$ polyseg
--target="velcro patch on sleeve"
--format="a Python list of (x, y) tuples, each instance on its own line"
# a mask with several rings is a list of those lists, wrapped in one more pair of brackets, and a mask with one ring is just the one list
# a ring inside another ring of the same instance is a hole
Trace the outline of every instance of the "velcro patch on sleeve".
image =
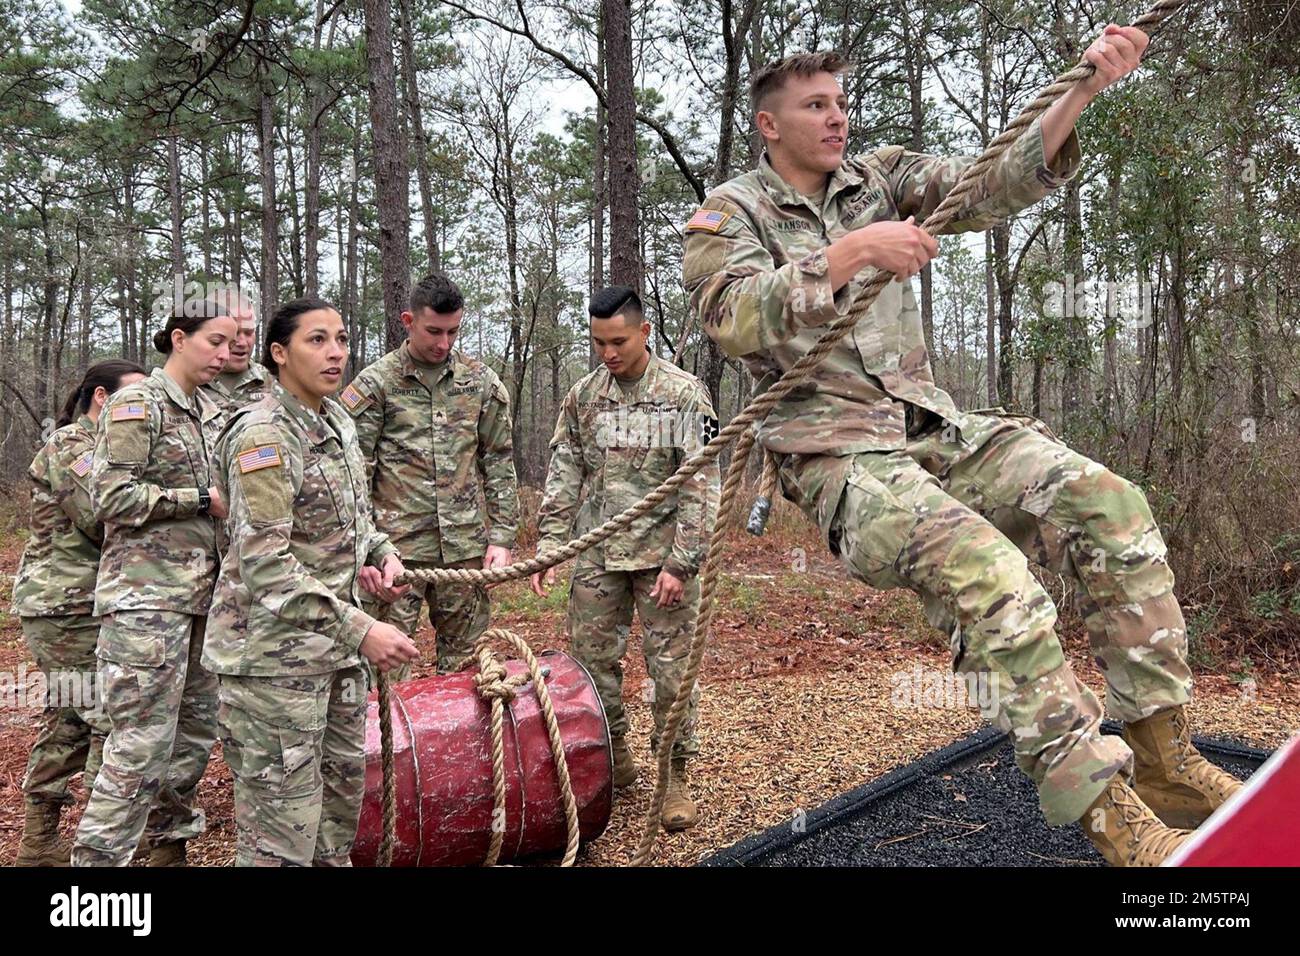
[(241, 474), (246, 474), (270, 467), (281, 467), (283, 462), (277, 445), (271, 444), (257, 446), (238, 455), (237, 460)]
[(93, 451), (88, 451), (75, 461), (71, 467), (72, 472), (80, 477), (84, 477), (89, 474), (93, 461)]
[(732, 213), (712, 209), (700, 208), (688, 221), (685, 228), (687, 232), (702, 232), (717, 233), (726, 223)]
[(340, 401), (349, 412), (354, 412), (364, 405), (369, 399), (364, 395), (351, 383), (344, 388), (339, 397)]
[(110, 421), (117, 422), (148, 419), (148, 409), (144, 404), (130, 403), (114, 407), (111, 412)]
[(714, 439), (719, 433), (719, 420), (715, 417), (706, 414), (700, 416), (700, 438), (702, 443), (706, 445)]

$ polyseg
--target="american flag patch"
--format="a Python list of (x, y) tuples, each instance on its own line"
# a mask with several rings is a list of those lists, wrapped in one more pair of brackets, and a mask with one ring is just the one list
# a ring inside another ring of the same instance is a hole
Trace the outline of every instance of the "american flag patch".
[(686, 231), (703, 231), (717, 233), (730, 217), (730, 213), (709, 209), (701, 208), (691, 217), (686, 226)]
[(282, 460), (277, 445), (262, 445), (241, 453), (237, 459), (240, 469), (243, 474), (269, 467), (277, 467), (282, 465)]
[(345, 387), (340, 396), (340, 400), (349, 411), (353, 411), (364, 400), (364, 396), (351, 384)]
[(118, 421), (145, 420), (148, 416), (148, 412), (145, 406), (137, 404), (127, 404), (121, 406), (113, 407), (111, 414), (111, 421), (118, 422)]
[(93, 452), (88, 451), (75, 461), (71, 468), (74, 473), (80, 477), (84, 477), (90, 472), (93, 461)]

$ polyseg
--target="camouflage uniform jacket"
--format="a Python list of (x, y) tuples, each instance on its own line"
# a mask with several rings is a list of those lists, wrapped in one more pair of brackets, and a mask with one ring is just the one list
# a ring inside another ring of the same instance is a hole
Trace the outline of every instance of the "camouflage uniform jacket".
[(259, 363), (252, 361), (243, 373), (222, 373), (202, 387), (205, 392), (221, 409), (227, 420), (241, 407), (259, 401), (270, 391), (272, 379), (270, 372)]
[[(538, 512), (539, 554), (552, 550), (622, 512), (671, 476), (682, 462), (701, 449), (704, 437), (716, 434), (717, 423), (707, 390), (695, 376), (652, 354), (641, 380), (624, 385), (602, 365), (575, 383), (564, 399), (551, 444), (552, 451), (543, 499)], [(716, 515), (719, 493), (719, 470), (716, 460), (684, 483), (676, 493), (626, 529), (586, 552), (583, 558), (610, 571), (630, 571), (662, 567), (681, 579), (697, 573)]]
[(509, 398), (503, 383), (487, 365), (454, 350), (439, 366), (422, 365), (413, 359), (407, 342), (367, 367), (340, 395), (340, 401), (355, 420), (358, 439), (370, 472), (375, 521), (409, 562), (450, 564), (484, 555), (488, 543), (512, 549), (516, 539), (519, 507), (513, 458)]
[[(812, 347), (828, 323), (845, 313), (874, 270), (866, 268), (835, 293), (830, 284), (825, 246), (851, 231), (879, 221), (914, 219), (919, 224), (939, 205), (973, 158), (931, 156), (891, 146), (847, 159), (830, 177), (821, 209), (783, 180), (763, 155), (758, 168), (714, 188), (686, 228), (682, 280), (705, 330), (729, 356), (742, 358), (762, 392)], [(888, 283), (867, 314), (821, 363), (810, 382), (775, 408), (759, 429), (759, 442), (775, 453), (818, 456), (901, 449), (906, 444), (905, 402), (931, 411), (962, 429), (965, 423), (948, 394), (935, 385), (911, 281)], [(1044, 155), (1041, 120), (1036, 120), (1019, 140), (993, 165), (946, 231), (985, 230), (1039, 200), (1077, 173), (1081, 153), (1073, 131), (1049, 166)], [(844, 477), (829, 476), (826, 488), (806, 488), (800, 498), (820, 498), (822, 527), (829, 525)]]
[(95, 593), (95, 614), (102, 615), (121, 610), (150, 609), (201, 615), (207, 612), (217, 568), (217, 527), (212, 517), (198, 514), (200, 490), (213, 485), (209, 458), (223, 418), (218, 407), (197, 388), (191, 398), (159, 367), (146, 379), (113, 393), (101, 414), (91, 475), (91, 493), (95, 517), (105, 525), (105, 537)]
[(338, 404), (326, 398), (318, 415), (275, 382), (266, 398), (237, 412), (218, 444), (215, 464), (230, 491), (230, 515), (227, 524), (231, 545), (223, 560), (208, 621), (202, 664), (215, 673), (260, 676), (323, 674), (359, 664), (358, 647), (375, 620), (359, 608), (358, 572), (369, 562), (377, 566), (397, 549), (373, 525), (369, 504), (367, 477), (352, 421)]
[(33, 459), (28, 473), (32, 483), (31, 533), (20, 562), (13, 590), (14, 613), (20, 616), (84, 615), (92, 612), (103, 530), (92, 512), (89, 481), (95, 441), (95, 423), (84, 414), (76, 421), (55, 431)]

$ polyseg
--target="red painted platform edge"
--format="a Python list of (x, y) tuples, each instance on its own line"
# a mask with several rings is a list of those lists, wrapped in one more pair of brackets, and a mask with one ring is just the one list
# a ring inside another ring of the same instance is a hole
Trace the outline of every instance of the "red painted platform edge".
[(1163, 865), (1186, 867), (1300, 867), (1300, 765), (1300, 734), (1296, 734), (1275, 752), (1251, 777), (1240, 792), (1212, 815)]

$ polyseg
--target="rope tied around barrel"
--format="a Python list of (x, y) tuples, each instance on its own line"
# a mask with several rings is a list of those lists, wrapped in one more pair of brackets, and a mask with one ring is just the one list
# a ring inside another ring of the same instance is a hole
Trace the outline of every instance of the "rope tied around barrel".
[[(652, 802), (645, 815), (643, 836), (629, 863), (640, 866), (649, 861), (657, 835), (670, 772), (671, 753), (697, 679), (711, 622), (723, 540), (735, 513), (738, 493), (756, 438), (756, 427), (790, 392), (805, 384), (817, 367), (866, 314), (894, 275), (874, 269), (845, 313), (831, 322), (816, 343), (768, 389), (753, 399), (710, 442), (680, 465), (676, 472), (637, 503), (583, 535), (531, 559), (491, 570), (445, 569), (408, 569), (405, 579), (437, 583), (495, 584), (528, 576), (550, 568), (608, 539), (657, 507), (732, 442), (737, 443), (723, 485), (718, 511), (701, 570), (700, 610), (688, 657), (688, 664), (662, 732), (656, 756), (657, 774)], [(934, 237), (944, 234), (991, 167), (1052, 104), (1095, 73), (1095, 67), (1084, 58), (1046, 86), (960, 175), (944, 199), (919, 227)], [(1158, 0), (1131, 25), (1152, 34), (1188, 0)], [(776, 459), (770, 455), (763, 470), (762, 486), (775, 486)], [(381, 707), (381, 721), (387, 712)]]
[[(482, 865), (488, 867), (497, 865), (505, 834), (507, 792), (504, 763), (504, 727), (506, 710), (516, 698), (520, 688), (532, 684), (546, 728), (565, 817), (567, 841), (560, 867), (572, 867), (579, 847), (580, 831), (578, 812), (559, 725), (546, 683), (547, 671), (541, 665), (526, 641), (511, 631), (490, 628), (480, 636), (475, 646), (478, 669), (473, 678), (477, 694), (489, 703), (493, 782), (493, 810), (491, 819), (489, 847)], [(378, 866), (391, 866), (395, 827), (395, 777), (391, 735), (390, 686), (386, 674), (379, 672), (378, 681), (384, 785), (383, 800), (384, 835), (380, 846)], [(508, 644), (516, 656), (525, 663), (525, 671), (512, 675), (491, 648), (496, 640)]]
[[(479, 694), (490, 702), (494, 803), (489, 850), (482, 865), (491, 867), (497, 863), (505, 834), (506, 790), (504, 767), (504, 718), (506, 709), (515, 698), (517, 689), (531, 682), (546, 726), (565, 816), (567, 841), (560, 867), (571, 867), (575, 861), (580, 839), (578, 812), (559, 726), (545, 681), (547, 675), (526, 641), (511, 631), (500, 629), (488, 629), (475, 644), (480, 667), (474, 681)], [(492, 651), (493, 641), (505, 641), (526, 665), (526, 671), (509, 677), (505, 666)]]

